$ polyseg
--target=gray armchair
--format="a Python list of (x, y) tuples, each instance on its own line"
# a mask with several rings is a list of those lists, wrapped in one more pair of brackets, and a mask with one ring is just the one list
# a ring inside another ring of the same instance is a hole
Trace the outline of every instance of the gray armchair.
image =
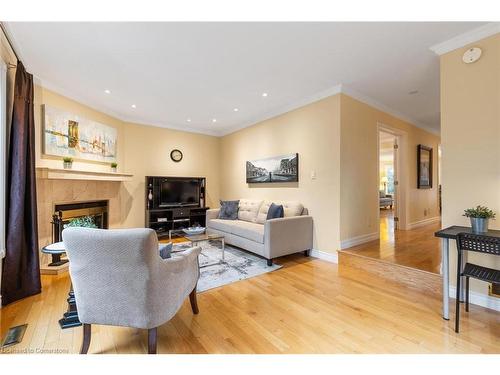
[(162, 259), (159, 255), (157, 235), (153, 230), (144, 228), (112, 230), (107, 230), (84, 228), (66, 228), (62, 234), (70, 264), (69, 268), (74, 291), (79, 318), (83, 325), (83, 340), (80, 354), (86, 354), (89, 348), (91, 335), (91, 324), (112, 325), (148, 329), (148, 353), (156, 353), (157, 327), (168, 321), (177, 313), (186, 297), (189, 295), (193, 313), (197, 315), (196, 287), (199, 276), (198, 256), (201, 250), (198, 246), (177, 254), (176, 258)]

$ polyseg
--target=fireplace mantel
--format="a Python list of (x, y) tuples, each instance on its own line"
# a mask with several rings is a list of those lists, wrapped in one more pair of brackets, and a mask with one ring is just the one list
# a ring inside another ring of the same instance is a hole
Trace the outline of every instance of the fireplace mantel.
[(75, 180), (82, 180), (105, 181), (130, 181), (134, 175), (128, 173), (118, 172), (110, 172), (92, 171), (69, 169), (55, 168), (41, 167), (37, 167), (37, 177), (44, 179)]

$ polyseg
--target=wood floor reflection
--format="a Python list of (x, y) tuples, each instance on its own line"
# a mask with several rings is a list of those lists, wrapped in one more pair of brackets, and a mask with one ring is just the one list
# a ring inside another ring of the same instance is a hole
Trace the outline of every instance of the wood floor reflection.
[(394, 219), (393, 210), (385, 209), (380, 209), (380, 239), (347, 249), (344, 251), (372, 258), (379, 259), (401, 265), (433, 273), (440, 273), (441, 254), (440, 253), (440, 243), (438, 239), (434, 237), (434, 232), (440, 229), (440, 223), (431, 224), (410, 230), (394, 230)]

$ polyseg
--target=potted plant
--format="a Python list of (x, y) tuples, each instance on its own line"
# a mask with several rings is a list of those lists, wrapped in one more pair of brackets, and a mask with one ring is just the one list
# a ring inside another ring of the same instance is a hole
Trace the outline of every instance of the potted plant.
[(73, 158), (69, 157), (64, 157), (63, 160), (63, 165), (64, 169), (70, 169), (72, 168)]
[(94, 222), (93, 218), (89, 216), (82, 216), (84, 217), (79, 217), (71, 219), (68, 223), (64, 225), (64, 228), (73, 227), (82, 227), (93, 228), (97, 228), (97, 226)]
[(115, 162), (114, 162), (112, 163), (111, 164), (111, 168), (112, 172), (116, 172), (117, 170), (117, 165), (119, 165)]
[(488, 225), (489, 219), (495, 219), (496, 214), (492, 210), (487, 207), (478, 205), (477, 207), (464, 210), (464, 216), (470, 218), (472, 229), (473, 232), (480, 233), (484, 233), (488, 231)]

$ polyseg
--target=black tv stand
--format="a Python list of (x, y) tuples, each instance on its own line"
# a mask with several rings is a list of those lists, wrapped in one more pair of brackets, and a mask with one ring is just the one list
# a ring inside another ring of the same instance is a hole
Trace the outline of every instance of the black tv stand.
[[(204, 206), (205, 200), (205, 178), (199, 177), (193, 178), (171, 177), (166, 177), (146, 176), (146, 187), (145, 196), (146, 200), (145, 227), (155, 230), (159, 238), (169, 236), (169, 231), (181, 229), (194, 226), (206, 227), (206, 211), (210, 208)], [(161, 179), (186, 179), (199, 181), (199, 204), (195, 205), (180, 205), (165, 207), (160, 207), (158, 199), (158, 190), (157, 181), (161, 181)]]
[(177, 208), (170, 208), (146, 210), (146, 227), (150, 228), (155, 230), (159, 238), (161, 237), (168, 236), (170, 230), (176, 230), (198, 225), (205, 227), (206, 223), (206, 211), (210, 208), (206, 207), (179, 207)]

